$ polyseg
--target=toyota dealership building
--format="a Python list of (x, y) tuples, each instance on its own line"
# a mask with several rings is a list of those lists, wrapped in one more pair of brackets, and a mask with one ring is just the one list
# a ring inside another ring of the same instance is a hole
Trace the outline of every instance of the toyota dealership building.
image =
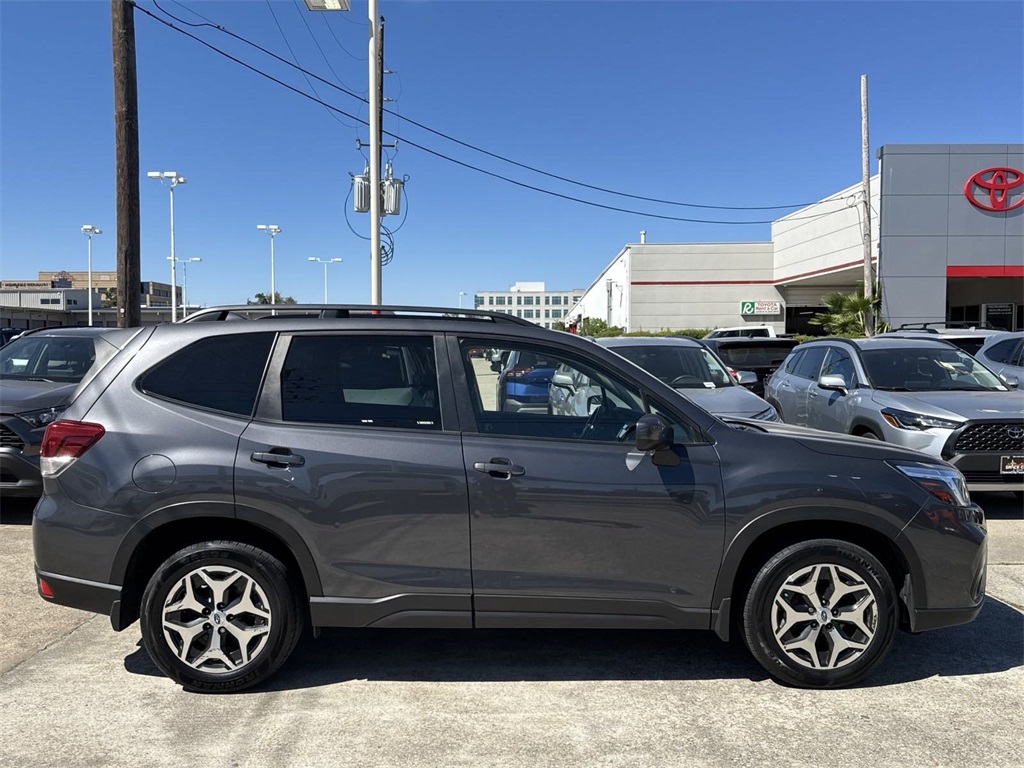
[[(996, 145), (885, 145), (878, 150), (878, 173), (871, 178), (872, 252), (881, 289), (883, 318), (895, 327), (905, 323), (954, 321), (984, 322), (1010, 330), (1024, 330), (1024, 144)], [(862, 206), (859, 183), (771, 223), (771, 241), (719, 243), (635, 243), (624, 246), (569, 311), (568, 316), (598, 318), (631, 331), (769, 324), (779, 332), (802, 333), (816, 330), (806, 322), (824, 307), (824, 298), (834, 292), (850, 293), (863, 284)]]

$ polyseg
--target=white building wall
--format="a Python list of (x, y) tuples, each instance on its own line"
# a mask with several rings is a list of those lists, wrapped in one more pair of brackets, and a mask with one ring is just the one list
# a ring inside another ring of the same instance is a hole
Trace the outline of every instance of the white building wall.
[[(818, 276), (863, 263), (861, 215), (864, 208), (860, 202), (861, 185), (857, 183), (822, 201), (803, 208), (773, 222), (771, 228), (774, 247), (774, 277), (776, 281), (784, 282)], [(877, 174), (871, 178), (871, 193), (873, 256), (877, 259), (878, 216), (880, 193), (880, 178)]]
[(603, 320), (612, 326), (618, 326), (630, 331), (630, 270), (631, 250), (642, 246), (632, 244), (624, 247), (583, 294), (582, 299), (569, 310), (569, 318), (591, 318)]
[(741, 243), (644, 244), (632, 247), (630, 329), (653, 331), (664, 329), (707, 328), (768, 324), (780, 331), (784, 328), (784, 305), (778, 315), (742, 315), (741, 303), (745, 301), (782, 301), (782, 297), (773, 284), (772, 243)]

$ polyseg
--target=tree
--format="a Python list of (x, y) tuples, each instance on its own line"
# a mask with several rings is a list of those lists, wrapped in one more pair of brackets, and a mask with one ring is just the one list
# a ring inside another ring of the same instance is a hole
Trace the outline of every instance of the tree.
[[(254, 297), (255, 301), (247, 300), (246, 304), (271, 304), (270, 295), (267, 293), (257, 292)], [(275, 290), (275, 304), (295, 304), (298, 302), (291, 296), (282, 297), (280, 293)]]
[(578, 330), (579, 335), (595, 337), (610, 337), (619, 336), (624, 333), (624, 329), (617, 326), (609, 326), (606, 321), (595, 318), (584, 318), (582, 321)]
[(862, 287), (855, 292), (850, 294), (834, 293), (825, 298), (827, 312), (817, 314), (810, 320), (810, 324), (821, 326), (828, 333), (832, 335), (851, 337), (865, 337), (865, 320), (869, 312), (877, 313), (881, 305), (881, 294), (876, 290), (874, 299), (865, 298)]

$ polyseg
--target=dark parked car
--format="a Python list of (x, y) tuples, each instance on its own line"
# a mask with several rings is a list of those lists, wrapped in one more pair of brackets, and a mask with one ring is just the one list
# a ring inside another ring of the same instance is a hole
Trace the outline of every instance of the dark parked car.
[(39, 449), (46, 426), (59, 417), (74, 391), (97, 359), (110, 358), (117, 350), (116, 343), (109, 337), (114, 331), (97, 328), (51, 328), (31, 331), (0, 348), (0, 494), (4, 497), (32, 497), (41, 494), (41, 482), (39, 466)]
[(799, 344), (798, 340), (783, 338), (720, 338), (710, 339), (704, 338), (702, 343), (717, 354), (730, 368), (730, 373), (741, 370), (753, 371), (758, 380), (749, 386), (749, 390), (763, 398), (765, 380), (780, 366), (792, 349)]
[[(232, 692), (262, 682), (283, 664), (306, 627), (587, 628), (606, 627), (714, 630), (723, 640), (738, 632), (769, 674), (792, 685), (815, 688), (849, 685), (865, 677), (887, 654), (898, 626), (916, 632), (969, 622), (980, 612), (985, 595), (986, 524), (957, 470), (940, 460), (892, 445), (747, 419), (719, 420), (660, 380), (599, 345), (504, 315), (468, 310), (458, 317), (392, 310), (388, 315), (175, 324), (143, 328), (78, 391), (61, 419), (48, 425), (42, 449), (44, 495), (35, 508), (33, 531), (38, 592), (48, 601), (106, 614), (117, 631), (140, 619), (143, 644), (161, 670), (191, 690)], [(527, 354), (587, 375), (599, 399), (583, 416), (504, 410), (492, 399), (493, 374), (467, 354), (478, 347)]]

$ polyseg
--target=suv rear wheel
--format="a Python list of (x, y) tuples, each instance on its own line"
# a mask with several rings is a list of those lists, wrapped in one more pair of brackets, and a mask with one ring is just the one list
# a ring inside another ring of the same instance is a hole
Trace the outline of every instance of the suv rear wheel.
[(784, 549), (766, 562), (755, 577), (746, 599), (743, 612), (744, 636), (749, 649), (770, 674), (782, 682), (805, 688), (828, 688), (849, 685), (866, 676), (885, 656), (892, 644), (897, 624), (895, 593), (890, 577), (882, 565), (865, 549), (841, 540), (821, 539), (798, 543)]
[(296, 645), (303, 623), (295, 594), (284, 565), (265, 551), (238, 542), (214, 541), (191, 545), (168, 558), (153, 575), (144, 592), (141, 613), (142, 637), (146, 650), (162, 672), (188, 689), (211, 692), (229, 692), (248, 688), (265, 680), (284, 663)]

